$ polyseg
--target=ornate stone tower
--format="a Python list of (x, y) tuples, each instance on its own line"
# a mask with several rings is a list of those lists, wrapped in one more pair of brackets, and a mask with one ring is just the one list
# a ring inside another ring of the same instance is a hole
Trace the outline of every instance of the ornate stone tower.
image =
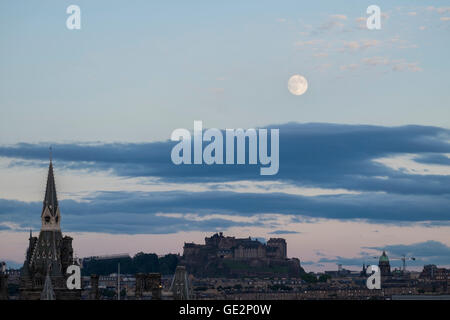
[(379, 259), (379, 266), (381, 274), (381, 276), (386, 277), (384, 276), (389, 276), (391, 275), (391, 271), (389, 259), (384, 250), (383, 252)]
[(174, 277), (171, 284), (170, 291), (172, 291), (174, 300), (189, 300), (190, 298), (190, 290), (189, 281), (187, 273), (185, 266), (177, 266), (175, 272)]
[(20, 289), (20, 298), (27, 300), (39, 300), (43, 291), (47, 288), (52, 287), (56, 300), (80, 299), (81, 295), (81, 290), (68, 290), (66, 284), (67, 277), (66, 273), (67, 267), (73, 263), (73, 259), (72, 238), (67, 236), (63, 237), (61, 232), (60, 225), (61, 216), (57, 198), (56, 188), (53, 170), (52, 160), (50, 160), (46, 189), (41, 216), (41, 229), (39, 237), (33, 237), (30, 230), (29, 244), (24, 265), (21, 270)]

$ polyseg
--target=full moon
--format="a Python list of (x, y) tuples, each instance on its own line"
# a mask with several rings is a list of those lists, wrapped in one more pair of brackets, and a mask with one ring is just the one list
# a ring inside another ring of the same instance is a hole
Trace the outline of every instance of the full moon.
[(302, 76), (300, 75), (292, 75), (288, 81), (288, 90), (294, 95), (298, 95), (298, 96), (303, 94), (307, 91), (308, 87), (308, 83), (306, 79)]

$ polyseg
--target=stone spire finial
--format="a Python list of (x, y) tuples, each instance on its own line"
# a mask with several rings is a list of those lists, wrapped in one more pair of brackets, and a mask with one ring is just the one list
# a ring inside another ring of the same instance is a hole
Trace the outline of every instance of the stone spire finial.
[(55, 300), (55, 295), (52, 284), (51, 279), (49, 275), (49, 273), (47, 273), (43, 290), (41, 293), (41, 295), (40, 299), (43, 300)]

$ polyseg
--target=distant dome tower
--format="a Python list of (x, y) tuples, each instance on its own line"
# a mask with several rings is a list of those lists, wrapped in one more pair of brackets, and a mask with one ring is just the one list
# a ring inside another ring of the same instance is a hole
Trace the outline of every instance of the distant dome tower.
[(379, 259), (379, 267), (381, 272), (381, 276), (389, 276), (391, 273), (391, 271), (389, 259), (384, 250), (383, 252)]

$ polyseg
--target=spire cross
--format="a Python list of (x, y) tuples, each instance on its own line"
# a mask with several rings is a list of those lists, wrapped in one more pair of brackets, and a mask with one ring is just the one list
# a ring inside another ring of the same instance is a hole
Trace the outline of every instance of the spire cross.
[(52, 162), (52, 146), (50, 146), (49, 149), (49, 154), (50, 162)]

